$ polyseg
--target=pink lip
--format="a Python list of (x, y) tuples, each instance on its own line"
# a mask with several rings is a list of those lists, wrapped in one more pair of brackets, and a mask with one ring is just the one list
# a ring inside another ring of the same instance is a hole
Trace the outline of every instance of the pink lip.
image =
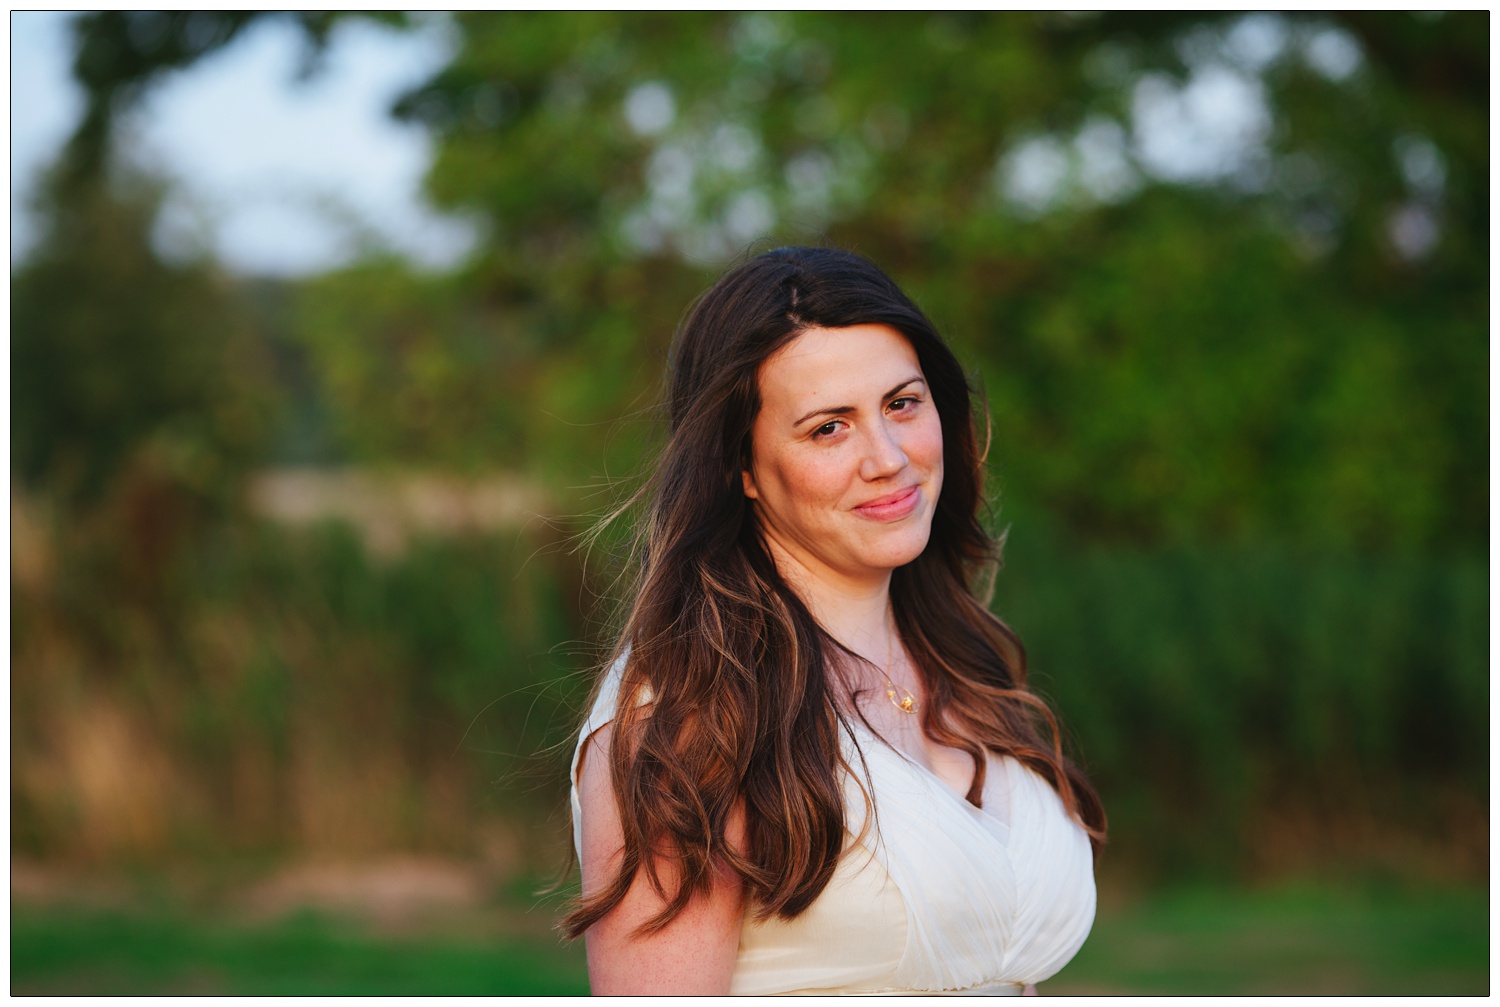
[(916, 509), (920, 502), (920, 486), (915, 485), (903, 490), (874, 499), (854, 508), (855, 512), (865, 517), (884, 522), (894, 521), (906, 517)]

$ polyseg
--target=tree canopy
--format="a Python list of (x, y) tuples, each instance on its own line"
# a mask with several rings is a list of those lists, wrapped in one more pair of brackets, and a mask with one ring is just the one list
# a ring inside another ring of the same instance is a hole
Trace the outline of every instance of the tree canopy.
[[(1146, 542), (1262, 538), (1365, 547), (1455, 548), (1486, 535), (1488, 187), (1488, 14), (1449, 14), (583, 13), (456, 14), (457, 51), (448, 66), (399, 101), (392, 113), (425, 124), (438, 143), (426, 188), (436, 204), (483, 220), (488, 236), (471, 260), (449, 276), (418, 276), (398, 260), (370, 261), (298, 286), (294, 324), (344, 456), (379, 463), (531, 469), (567, 484), (622, 470), (641, 454), (639, 431), (616, 428), (653, 400), (671, 331), (684, 305), (733, 255), (783, 242), (835, 242), (870, 256), (913, 293), (976, 370), (994, 418), (992, 465), (1010, 503), (1086, 539)], [(107, 145), (111, 118), (152, 80), (227, 43), (254, 14), (106, 12), (79, 17), (76, 72), (90, 99), (70, 155), (79, 166)], [(338, 16), (303, 15), (313, 54)]]

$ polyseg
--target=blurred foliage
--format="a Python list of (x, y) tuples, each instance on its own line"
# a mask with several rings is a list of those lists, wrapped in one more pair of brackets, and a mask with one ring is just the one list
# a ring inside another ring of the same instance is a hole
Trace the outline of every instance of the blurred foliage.
[[(828, 240), (869, 254), (912, 291), (977, 369), (994, 409), (995, 465), (1010, 490), (1087, 540), (1141, 543), (1271, 539), (1321, 547), (1457, 549), (1485, 537), (1489, 494), (1478, 459), (1487, 454), (1488, 47), (1484, 13), (1276, 15), (1200, 14), (558, 14), (460, 13), (452, 63), (397, 103), (394, 114), (426, 125), (438, 145), (427, 188), (436, 203), (486, 222), (490, 238), (458, 274), (424, 279), (397, 262), (369, 262), (303, 286), (296, 328), (321, 380), (341, 452), (360, 461), (456, 466), (521, 465), (568, 484), (641, 458), (639, 431), (621, 438), (616, 423), (654, 400), (663, 352), (680, 309), (732, 255), (753, 243)], [(245, 19), (113, 12), (80, 18), (78, 72), (95, 108), (120, 104), (154, 76), (233, 36)], [(303, 19), (313, 45), (327, 41), (328, 19)]]
[(149, 182), (134, 177), (120, 184), (53, 185), (45, 197), (49, 228), (39, 246), (12, 276), (12, 374), (13, 470), (23, 481), (87, 501), (97, 499), (119, 473), (148, 454), (182, 484), (208, 498), (235, 484), (232, 474), (260, 457), (270, 420), (269, 363), (240, 296), (210, 263), (167, 264), (152, 251), (150, 235), (161, 192)]
[(295, 534), (256, 523), (237, 523), (203, 538), (181, 574), (195, 589), (163, 606), (160, 599), (126, 596), (78, 550), (61, 550), (46, 585), (18, 591), (13, 606), (13, 843), (18, 853), (98, 861), (124, 856), (150, 861), (175, 849), (208, 859), (299, 851), (327, 855), (369, 854), (394, 849), (483, 857), (493, 828), (519, 833), (518, 844), (556, 807), (570, 750), (571, 714), (586, 693), (575, 565), (551, 541), (535, 535), (420, 541), (399, 559), (376, 566), (349, 529), (333, 524)]
[(1012, 535), (996, 606), (1028, 641), (1039, 686), (1059, 704), (1116, 820), (1113, 861), (1142, 872), (1270, 873), (1304, 855), (1392, 864), (1446, 855), (1453, 874), (1484, 873), (1488, 570), (1488, 14), (458, 13), (451, 62), (392, 109), (434, 137), (430, 198), (484, 222), (488, 237), (466, 264), (439, 276), (381, 257), (296, 283), (225, 277), (210, 263), (163, 260), (150, 238), (161, 187), (140, 181), (115, 126), (155, 79), (219, 49), (259, 17), (290, 17), (309, 37), (310, 68), (344, 15), (124, 11), (77, 16), (75, 69), (90, 109), (42, 198), (48, 235), (12, 276), (14, 477), (37, 513), (13, 566), (13, 843), (24, 852), (104, 859), (185, 850), (480, 850), (489, 819), (541, 818), (560, 798), (569, 729), (598, 625), (582, 571), (549, 530), (423, 542), (399, 559), (376, 563), (347, 532), (290, 533), (243, 514), (243, 475), (267, 463), (522, 472), (575, 515), (648, 459), (667, 346), (684, 307), (734, 255), (785, 242), (834, 242), (870, 256), (916, 297), (975, 371), (993, 418), (990, 463)]
[(1111, 841), (1105, 855), (1137, 876), (1265, 876), (1299, 863), (1329, 868), (1343, 857), (1360, 868), (1416, 875), (1481, 873), (1487, 860), (1488, 574), (1485, 558), (1306, 556), (1268, 546), (1143, 549), (1089, 547), (1013, 533), (994, 605), (1026, 642), (1035, 688), (1056, 704), (1111, 817)]
[[(576, 375), (579, 351), (614, 361), (621, 341), (654, 360), (685, 289), (699, 288), (726, 257), (763, 233), (787, 241), (827, 239), (871, 255), (909, 288), (980, 370), (994, 410), (997, 466), (1011, 488), (1084, 539), (1145, 542), (1267, 538), (1319, 545), (1450, 547), (1481, 541), (1487, 525), (1486, 436), (1487, 54), (1482, 15), (1309, 17), (985, 15), (474, 15), (459, 16), (462, 47), (450, 66), (395, 110), (427, 124), (441, 143), (428, 185), (438, 204), (489, 219), (493, 237), (468, 270), (473, 297), (518, 305), (512, 339), (520, 351), (567, 360)], [(1193, 96), (1227, 77), (1268, 107), (1263, 149), (1179, 185), (1130, 166), (1124, 150), (1114, 184), (1088, 186), (1087, 138), (1118, 136), (1150, 92)], [(1063, 150), (1053, 194), (1043, 207), (1007, 199), (1007, 160), (1029, 136)], [(560, 414), (581, 421), (627, 412), (635, 382), (599, 389), (615, 400)], [(1435, 247), (1398, 246), (1393, 228), (1426, 220), (1441, 231)], [(1319, 51), (1342, 47), (1354, 66), (1316, 71)]]

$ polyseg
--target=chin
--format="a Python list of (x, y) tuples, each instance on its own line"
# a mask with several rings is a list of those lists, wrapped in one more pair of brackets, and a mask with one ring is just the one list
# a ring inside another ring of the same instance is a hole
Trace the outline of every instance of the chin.
[(916, 559), (924, 552), (930, 537), (930, 529), (925, 527), (919, 530), (914, 529), (896, 540), (882, 544), (882, 547), (871, 551), (869, 562), (872, 567), (889, 570), (909, 564)]

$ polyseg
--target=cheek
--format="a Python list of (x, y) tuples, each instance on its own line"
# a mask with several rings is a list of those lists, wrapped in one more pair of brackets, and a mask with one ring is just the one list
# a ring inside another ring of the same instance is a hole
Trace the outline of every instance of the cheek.
[(790, 515), (802, 509), (816, 508), (839, 496), (843, 485), (827, 452), (806, 449), (805, 445), (780, 441), (762, 428), (759, 416), (751, 431), (751, 466), (748, 479), (754, 482), (759, 505), (772, 514)]
[(847, 466), (836, 455), (822, 452), (786, 458), (778, 470), (790, 507), (819, 507), (838, 500), (848, 485)]
[(941, 422), (936, 416), (932, 416), (915, 431), (912, 443), (907, 451), (908, 457), (931, 470), (940, 479), (943, 468), (943, 440)]

